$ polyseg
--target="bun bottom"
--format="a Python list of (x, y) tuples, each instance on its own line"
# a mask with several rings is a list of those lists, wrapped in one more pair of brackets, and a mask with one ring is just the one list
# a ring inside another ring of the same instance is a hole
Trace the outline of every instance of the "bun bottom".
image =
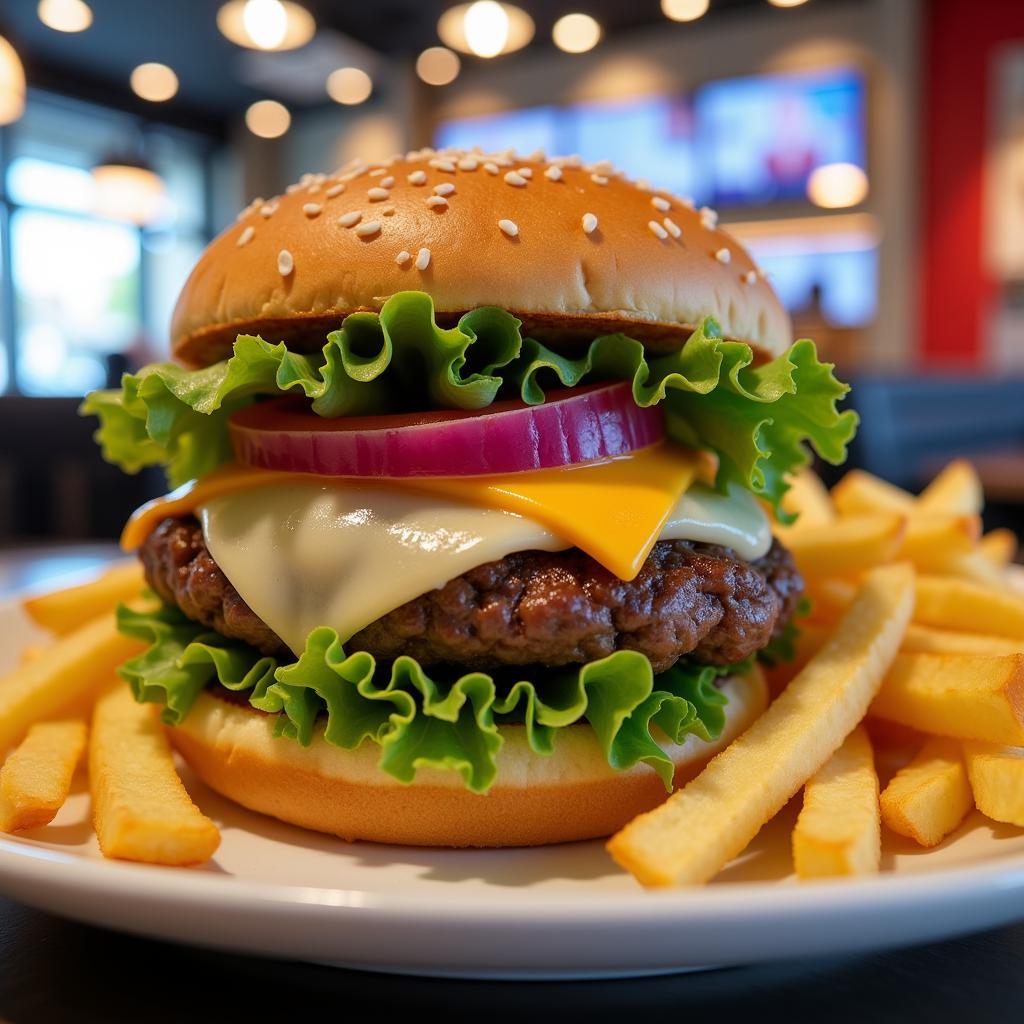
[[(562, 730), (549, 757), (530, 751), (523, 726), (501, 726), (505, 742), (498, 755), (498, 777), (486, 796), (466, 790), (458, 773), (421, 768), (414, 784), (403, 784), (376, 767), (380, 749), (369, 741), (354, 751), (341, 750), (317, 735), (309, 748), (273, 736), (273, 718), (206, 693), (201, 695), (183, 724), (167, 729), (170, 740), (199, 778), (214, 790), (245, 807), (292, 824), (344, 838), (393, 844), (454, 847), (532, 846), (607, 836), (666, 799), (665, 787), (653, 769), (642, 763), (620, 773), (609, 766), (591, 729), (586, 724)], [(729, 699), (723, 733), (711, 744), (691, 735), (682, 744), (666, 746), (676, 766), (675, 781), (678, 787), (700, 772), (711, 757), (746, 729), (767, 707), (767, 687), (758, 668), (723, 679), (721, 686)]]

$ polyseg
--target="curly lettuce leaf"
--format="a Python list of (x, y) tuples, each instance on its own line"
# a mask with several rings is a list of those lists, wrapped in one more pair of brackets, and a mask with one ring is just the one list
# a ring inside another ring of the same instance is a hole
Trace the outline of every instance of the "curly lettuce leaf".
[(857, 426), (856, 413), (835, 408), (849, 388), (834, 378), (831, 364), (819, 362), (813, 342), (799, 340), (782, 356), (757, 366), (749, 345), (723, 340), (715, 322), (709, 317), (675, 353), (648, 356), (641, 342), (619, 334), (596, 337), (579, 358), (568, 358), (521, 334), (519, 321), (504, 310), (485, 306), (465, 314), (454, 328), (441, 328), (436, 322), (431, 297), (418, 291), (394, 294), (378, 313), (350, 314), (317, 355), (301, 355), (253, 336), (238, 336), (230, 359), (193, 372), (170, 364), (153, 364), (123, 378), (121, 391), (99, 391), (87, 396), (81, 411), (99, 417), (97, 437), (106, 459), (133, 473), (150, 464), (165, 464), (172, 487), (204, 474), (232, 457), (226, 422), (234, 411), (262, 396), (298, 393), (311, 400), (312, 412), (325, 417), (436, 407), (482, 410), (498, 398), (518, 396), (531, 405), (542, 403), (549, 386), (572, 387), (591, 380), (629, 380), (638, 406), (663, 405), (669, 435), (678, 442), (714, 451), (719, 460), (718, 485), (723, 491), (735, 483), (772, 502), (782, 520), (788, 519), (779, 506), (788, 476), (809, 461), (808, 444), (826, 461), (840, 463)]
[(681, 743), (691, 733), (711, 742), (724, 728), (726, 698), (714, 684), (717, 676), (737, 669), (679, 665), (655, 677), (646, 656), (626, 650), (583, 666), (547, 672), (543, 681), (500, 682), (482, 671), (456, 675), (428, 672), (412, 658), (402, 656), (389, 666), (380, 666), (365, 652), (346, 654), (335, 630), (325, 627), (313, 630), (297, 663), (282, 664), (241, 642), (228, 639), (186, 618), (177, 608), (164, 605), (154, 610), (117, 609), (120, 631), (149, 643), (148, 650), (125, 663), (120, 670), (137, 700), (163, 704), (162, 721), (175, 726), (184, 720), (201, 690), (215, 682), (233, 691), (246, 692), (253, 708), (277, 715), (276, 734), (308, 747), (320, 726), (327, 742), (350, 751), (369, 741), (380, 746), (379, 768), (404, 783), (411, 783), (420, 768), (439, 768), (458, 772), (469, 791), (484, 794), (495, 781), (504, 723), (523, 724), (530, 748), (540, 756), (553, 753), (558, 731), (585, 720), (590, 725), (611, 768), (623, 771), (641, 762), (651, 765), (671, 791), (674, 767), (661, 742)]

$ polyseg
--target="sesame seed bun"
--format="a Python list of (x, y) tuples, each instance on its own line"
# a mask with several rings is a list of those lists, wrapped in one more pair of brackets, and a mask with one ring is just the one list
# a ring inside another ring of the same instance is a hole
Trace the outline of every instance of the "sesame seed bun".
[[(527, 745), (522, 726), (501, 726), (505, 742), (498, 756), (498, 779), (485, 797), (469, 792), (456, 773), (421, 768), (411, 786), (399, 782), (376, 767), (380, 749), (369, 741), (353, 752), (329, 745), (319, 733), (308, 748), (273, 735), (273, 718), (204, 692), (182, 725), (168, 729), (169, 739), (199, 777), (214, 790), (248, 808), (306, 828), (357, 840), (412, 845), (467, 847), (529, 846), (607, 836), (665, 799), (665, 789), (655, 771), (643, 763), (621, 773), (610, 768), (590, 727), (584, 724), (561, 730), (551, 756), (536, 755)], [(717, 741), (707, 744), (695, 735), (668, 749), (675, 763), (677, 787), (696, 775), (713, 755), (747, 728), (767, 705), (767, 688), (759, 669), (724, 679), (721, 686), (729, 699), (725, 729)]]
[(743, 247), (717, 226), (714, 212), (627, 179), (605, 164), (582, 166), (578, 160), (425, 151), (371, 166), (353, 166), (330, 175), (307, 175), (282, 196), (256, 201), (204, 252), (182, 291), (172, 321), (173, 354), (186, 365), (204, 366), (227, 356), (238, 333), (256, 333), (299, 350), (317, 350), (345, 315), (358, 310), (376, 310), (395, 292), (418, 289), (432, 295), (441, 322), (448, 323), (472, 308), (491, 304), (510, 310), (549, 345), (620, 329), (660, 352), (678, 348), (706, 315), (715, 317), (727, 338), (746, 342), (771, 357), (791, 343), (790, 322), (776, 295)]

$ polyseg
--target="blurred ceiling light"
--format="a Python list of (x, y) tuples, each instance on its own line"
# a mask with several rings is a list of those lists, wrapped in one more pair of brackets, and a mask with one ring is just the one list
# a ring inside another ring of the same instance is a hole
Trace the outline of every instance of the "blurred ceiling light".
[(176, 73), (169, 66), (159, 63), (145, 63), (136, 67), (132, 72), (130, 78), (131, 89), (141, 98), (151, 102), (165, 102), (178, 93), (179, 83)]
[(856, 165), (849, 163), (834, 163), (817, 167), (809, 177), (807, 185), (807, 196), (817, 206), (831, 209), (855, 206), (864, 200), (868, 192), (868, 179), (864, 170)]
[(142, 160), (129, 156), (111, 156), (92, 169), (92, 176), (95, 186), (94, 210), (99, 216), (143, 226), (151, 224), (159, 218), (165, 202), (165, 192), (163, 180)]
[(534, 22), (528, 13), (515, 5), (486, 0), (460, 4), (450, 8), (442, 14), (437, 25), (438, 35), (447, 46), (462, 53), (488, 58), (513, 52), (527, 45), (534, 36)]
[(552, 37), (557, 47), (568, 53), (583, 53), (596, 46), (601, 37), (601, 27), (593, 17), (582, 13), (571, 13), (558, 19), (553, 26)]
[(68, 33), (76, 33), (88, 29), (93, 21), (93, 11), (83, 0), (40, 0), (37, 9), (38, 17), (42, 23), (53, 30)]
[(315, 33), (316, 27), (313, 17), (303, 6), (290, 0), (230, 0), (218, 9), (217, 25), (224, 36), (237, 45), (252, 49), (275, 51), (295, 49), (308, 43)]
[(710, 0), (661, 0), (661, 9), (664, 15), (672, 20), (680, 22), (687, 22), (699, 19), (708, 11)]
[(327, 92), (331, 99), (340, 104), (349, 105), (357, 105), (368, 99), (372, 92), (373, 85), (371, 77), (364, 70), (354, 67), (343, 67), (335, 70), (328, 76), (326, 84)]
[(451, 50), (445, 47), (438, 46), (425, 49), (418, 57), (415, 65), (417, 74), (421, 80), (427, 84), (435, 86), (443, 86), (451, 83), (459, 74), (461, 63), (457, 55)]
[(4, 37), (0, 35), (0, 125), (8, 124), (18, 120), (24, 111), (26, 90), (24, 68), (18, 55), (13, 47)]
[(769, 3), (780, 8), (790, 8), (800, 6), (809, 1), (807, 0), (769, 0)]
[(289, 129), (291, 122), (291, 116), (287, 108), (282, 104), (273, 100), (262, 100), (254, 103), (246, 110), (245, 117), (246, 126), (255, 135), (261, 138), (272, 139), (284, 135)]

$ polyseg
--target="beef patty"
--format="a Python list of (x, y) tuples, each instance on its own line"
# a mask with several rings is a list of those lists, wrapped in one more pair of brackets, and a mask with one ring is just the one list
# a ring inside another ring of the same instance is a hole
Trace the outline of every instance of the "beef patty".
[[(664, 671), (685, 654), (704, 664), (730, 665), (762, 649), (792, 615), (803, 585), (790, 553), (776, 541), (764, 557), (747, 564), (728, 548), (685, 541), (659, 541), (634, 580), (623, 582), (581, 550), (520, 552), (480, 566), (384, 615), (355, 634), (345, 645), (347, 651), (364, 650), (385, 661), (408, 654), (424, 665), (451, 663), (470, 669), (492, 670), (507, 665), (564, 665), (591, 661), (625, 648), (646, 654), (656, 672)], [(290, 655), (284, 643), (246, 604), (209, 554), (197, 519), (191, 516), (163, 520), (139, 551), (148, 583), (164, 601), (175, 604), (190, 618), (270, 654)]]

